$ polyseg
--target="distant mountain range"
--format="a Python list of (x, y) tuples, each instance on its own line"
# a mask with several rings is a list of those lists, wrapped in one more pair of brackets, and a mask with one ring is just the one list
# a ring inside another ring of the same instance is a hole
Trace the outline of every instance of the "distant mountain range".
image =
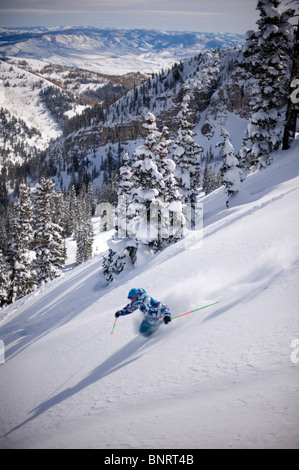
[(61, 27), (47, 28), (43, 27), (21, 28), (0, 28), (0, 55), (5, 56), (40, 60), (47, 63), (81, 68), (107, 74), (122, 74), (139, 71), (143, 73), (150, 73), (169, 68), (176, 62), (193, 56), (210, 49), (219, 49), (231, 47), (240, 47), (244, 41), (244, 36), (239, 34), (224, 33), (175, 32), (154, 30), (128, 29), (103, 29), (81, 26), (83, 27)]

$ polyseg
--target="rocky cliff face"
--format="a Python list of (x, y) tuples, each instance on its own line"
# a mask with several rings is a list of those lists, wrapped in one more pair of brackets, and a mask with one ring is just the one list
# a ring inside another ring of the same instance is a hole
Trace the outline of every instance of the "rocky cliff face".
[(119, 142), (122, 143), (137, 139), (139, 137), (145, 137), (146, 134), (142, 126), (142, 121), (131, 121), (131, 122), (109, 127), (103, 126), (100, 129), (101, 136), (100, 137), (100, 141), (101, 145), (105, 145), (110, 142), (115, 143)]

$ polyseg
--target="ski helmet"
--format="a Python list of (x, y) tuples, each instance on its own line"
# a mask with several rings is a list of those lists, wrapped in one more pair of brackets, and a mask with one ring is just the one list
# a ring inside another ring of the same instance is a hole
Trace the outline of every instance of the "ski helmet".
[(139, 289), (133, 288), (129, 291), (128, 298), (131, 299), (137, 295), (139, 291)]

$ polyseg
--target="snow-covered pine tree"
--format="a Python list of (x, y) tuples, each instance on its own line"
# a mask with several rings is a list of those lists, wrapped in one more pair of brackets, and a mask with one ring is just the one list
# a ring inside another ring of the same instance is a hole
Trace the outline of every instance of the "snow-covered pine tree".
[(92, 208), (87, 197), (85, 185), (83, 185), (78, 196), (77, 201), (77, 228), (75, 237), (77, 245), (76, 256), (76, 260), (77, 264), (81, 264), (82, 262), (86, 261), (92, 257), (93, 238), (94, 238), (93, 228), (91, 218)]
[[(135, 225), (133, 220), (136, 214), (130, 209), (133, 198), (134, 185), (133, 180), (133, 173), (130, 160), (128, 153), (125, 153), (120, 171), (120, 177), (118, 189), (117, 225), (117, 240), (125, 240), (125, 244), (119, 244), (119, 251), (121, 262), (124, 263), (123, 252), (124, 248), (132, 263), (134, 264), (136, 260), (137, 244), (135, 237), (136, 234), (135, 229)], [(133, 232), (130, 231), (133, 226)]]
[(69, 218), (68, 204), (64, 195), (63, 192), (59, 191), (54, 191), (53, 194), (53, 212), (52, 221), (56, 224), (57, 224), (61, 227), (62, 231), (61, 233), (62, 237), (66, 237), (69, 229), (68, 226), (68, 216)]
[(161, 134), (157, 129), (155, 116), (152, 113), (148, 112), (145, 118), (145, 122), (143, 126), (147, 134), (144, 145), (137, 147), (133, 155), (133, 188), (132, 201), (135, 203), (140, 203), (145, 204), (148, 209), (151, 202), (159, 193), (158, 187), (162, 182), (162, 176), (159, 172), (156, 162), (156, 151)]
[(62, 217), (63, 224), (62, 229), (63, 227), (63, 237), (66, 238), (70, 237), (74, 232), (74, 228), (71, 215), (70, 204), (69, 193), (65, 192), (63, 198), (63, 219)]
[(8, 253), (11, 267), (10, 270), (10, 285), (8, 297), (9, 304), (31, 292), (35, 284), (34, 274), (32, 273), (30, 247), (33, 238), (32, 217), (32, 205), (30, 195), (30, 188), (25, 184), (21, 184), (19, 188), (19, 198), (15, 204), (14, 211), (14, 217), (10, 231), (10, 237)]
[(215, 166), (213, 167), (212, 165), (208, 164), (208, 160), (206, 160), (203, 179), (203, 184), (202, 188), (206, 195), (210, 193), (219, 187), (219, 184)]
[(260, 18), (257, 22), (259, 27), (258, 31), (247, 31), (246, 36), (246, 42), (243, 48), (244, 61), (240, 65), (253, 76), (252, 91), (251, 114), (248, 129), (248, 138), (250, 145), (248, 154), (249, 158), (249, 165), (254, 166), (258, 165), (262, 167), (270, 163), (270, 153), (281, 146), (284, 117), (281, 113), (281, 109), (286, 102), (289, 87), (291, 66), (291, 57), (293, 45), (293, 27), (288, 20), (294, 15), (294, 10), (280, 11), (279, 6), (281, 2), (277, 0), (258, 0), (257, 7), (260, 13)]
[(77, 225), (75, 234), (76, 248), (76, 261), (77, 265), (81, 264), (84, 260), (84, 239), (85, 235), (84, 230), (84, 223), (86, 206), (85, 189), (85, 185), (82, 185), (80, 192), (78, 195), (77, 200), (76, 212), (77, 212), (76, 219), (77, 217)]
[(60, 268), (64, 265), (66, 257), (66, 251), (61, 234), (62, 230), (60, 226), (52, 221), (54, 207), (53, 200), (53, 189), (56, 185), (50, 180), (42, 176), (40, 183), (36, 185), (36, 190), (34, 196), (34, 248), (36, 255), (34, 262), (34, 266), (38, 284), (49, 281), (60, 275)]
[(156, 162), (159, 173), (162, 175), (162, 179), (159, 182), (159, 190), (160, 196), (165, 202), (169, 202), (173, 200), (179, 200), (180, 196), (177, 182), (174, 176), (175, 165), (174, 161), (168, 158), (170, 154), (169, 148), (173, 141), (168, 138), (169, 132), (168, 128), (164, 126), (161, 133), (160, 138), (156, 146)]
[(147, 133), (144, 145), (137, 147), (133, 156), (133, 185), (132, 200), (128, 207), (129, 225), (130, 234), (137, 240), (145, 245), (154, 247), (159, 238), (159, 229), (160, 231), (159, 217), (151, 216), (151, 209), (156, 208), (155, 214), (159, 212), (163, 213), (165, 209), (165, 204), (159, 197), (161, 185), (163, 187), (163, 178), (156, 163), (156, 152), (161, 134), (157, 129), (155, 116), (152, 113), (148, 112), (145, 118), (145, 122), (143, 125)]
[(94, 235), (93, 229), (92, 222), (90, 218), (86, 218), (86, 219), (82, 221), (76, 235), (77, 250), (76, 251), (76, 264), (80, 264), (92, 258), (93, 241)]
[(81, 223), (77, 230), (76, 235), (76, 264), (78, 265), (84, 262), (85, 261), (84, 256), (84, 233), (82, 223)]
[[(176, 147), (174, 153), (174, 161), (176, 164), (176, 170), (175, 174), (179, 185), (183, 204), (187, 204), (193, 210), (197, 201), (197, 197), (199, 193), (200, 183), (200, 156), (203, 150), (202, 147), (195, 142), (194, 137), (196, 135), (193, 131), (194, 126), (191, 121), (191, 112), (189, 107), (190, 99), (190, 94), (186, 93), (183, 98), (182, 108), (178, 115), (179, 121), (178, 139), (176, 141)], [(191, 225), (195, 222), (192, 219)]]
[(163, 241), (164, 244), (167, 244), (182, 237), (184, 229), (185, 219), (183, 215), (183, 207), (177, 181), (174, 175), (176, 165), (172, 158), (168, 158), (170, 152), (169, 147), (173, 142), (168, 137), (168, 129), (165, 125), (162, 130), (161, 137), (156, 152), (156, 162), (163, 179), (161, 181), (159, 189), (159, 198), (165, 203), (165, 210), (161, 222), (163, 225), (161, 229)]
[(118, 186), (118, 200), (117, 213), (116, 232), (113, 238), (108, 243), (108, 255), (103, 258), (103, 272), (108, 284), (114, 280), (114, 277), (122, 272), (129, 258), (134, 265), (136, 258), (137, 244), (134, 238), (136, 234), (134, 228), (134, 233), (129, 232), (131, 226), (130, 221), (135, 215), (129, 213), (128, 208), (132, 202), (133, 180), (132, 170), (128, 153), (125, 153), (119, 172), (120, 176)]
[(1, 251), (0, 252), (0, 308), (5, 305), (8, 301), (9, 290), (10, 286), (10, 282), (7, 268), (6, 263)]
[(189, 94), (186, 92), (183, 98), (182, 108), (178, 115), (179, 121), (178, 139), (175, 141), (176, 147), (174, 153), (174, 160), (177, 166), (176, 175), (179, 181), (179, 185), (183, 198), (183, 203), (195, 203), (199, 192), (200, 182), (200, 156), (203, 150), (201, 146), (195, 142), (194, 138), (196, 134), (193, 131), (194, 125), (191, 121), (191, 113), (189, 105), (191, 99)]
[(76, 233), (77, 225), (77, 198), (75, 189), (74, 185), (72, 185), (66, 195), (65, 200), (65, 217), (64, 232), (66, 237), (70, 237), (72, 235)]
[(251, 154), (250, 149), (248, 146), (248, 130), (245, 130), (241, 148), (240, 151), (240, 164), (243, 170), (244, 174), (244, 180), (251, 165)]
[(107, 284), (111, 283), (114, 279), (115, 276), (120, 274), (123, 270), (125, 265), (126, 257), (126, 256), (123, 250), (121, 254), (121, 250), (115, 251), (111, 248), (109, 248), (108, 251), (108, 255), (103, 257), (103, 273), (106, 279), (107, 283)]
[(129, 256), (133, 264), (143, 256), (148, 256), (151, 250), (155, 251), (162, 248), (163, 244), (181, 237), (184, 223), (182, 212), (182, 206), (176, 182), (173, 173), (175, 166), (174, 162), (168, 158), (170, 142), (167, 137), (166, 127), (162, 133), (158, 131), (155, 116), (151, 113), (147, 113), (143, 127), (147, 130), (147, 134), (144, 145), (137, 147), (132, 158), (132, 167), (129, 163), (129, 155), (125, 154), (120, 172), (120, 178), (118, 196), (118, 211), (117, 232), (109, 245), (109, 251), (103, 262), (103, 271), (108, 283), (112, 281), (115, 274), (119, 274), (123, 269)]
[(94, 192), (93, 182), (91, 180), (88, 184), (86, 199), (87, 199), (87, 209), (89, 212), (91, 216), (95, 216), (96, 204)]
[(3, 255), (5, 255), (7, 251), (8, 241), (9, 239), (7, 231), (8, 229), (8, 222), (10, 218), (9, 213), (9, 208), (7, 208), (6, 214), (5, 212), (0, 215), (0, 251), (2, 251)]
[(239, 161), (235, 155), (233, 146), (230, 141), (229, 134), (223, 127), (221, 130), (221, 135), (223, 139), (223, 143), (217, 145), (223, 148), (221, 150), (221, 155), (224, 161), (222, 166), (220, 170), (222, 177), (222, 183), (224, 184), (226, 193), (228, 197), (226, 204), (227, 208), (229, 205), (229, 199), (233, 196), (240, 190), (241, 184), (241, 172), (240, 165)]
[(133, 182), (132, 179), (132, 170), (129, 155), (127, 151), (123, 157), (122, 164), (119, 171), (120, 178), (119, 179), (118, 195), (117, 218), (117, 229), (120, 238), (125, 238), (129, 236), (127, 227), (128, 221), (127, 206), (131, 203), (132, 199)]

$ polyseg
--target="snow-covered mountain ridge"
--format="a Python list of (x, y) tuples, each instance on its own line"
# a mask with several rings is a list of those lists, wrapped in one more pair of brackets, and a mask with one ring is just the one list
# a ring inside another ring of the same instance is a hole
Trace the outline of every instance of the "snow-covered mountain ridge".
[[(1, 311), (0, 338), (5, 344), (5, 363), (0, 366), (0, 448), (102, 448), (109, 452), (113, 449), (159, 448), (186, 449), (211, 448), (299, 448), (298, 418), (299, 396), (298, 354), (291, 345), (299, 336), (298, 322), (299, 226), (297, 217), (299, 182), (298, 139), (289, 151), (275, 153), (273, 164), (264, 170), (249, 176), (228, 210), (222, 188), (201, 199), (204, 205), (204, 235), (194, 232), (138, 267), (121, 275), (111, 287), (106, 286), (100, 269), (107, 235), (97, 234), (98, 255), (49, 284)], [(140, 320), (138, 313), (118, 319), (113, 337), (110, 333), (114, 320), (114, 312), (125, 305), (128, 290), (132, 287), (143, 287), (154, 297), (166, 303), (174, 316), (222, 298), (219, 305), (174, 320), (149, 340), (139, 337), (135, 330)]]
[(1, 55), (42, 60), (49, 63), (77, 67), (101, 73), (114, 74), (124, 74), (130, 72), (138, 72), (147, 73), (158, 72), (163, 68), (168, 68), (174, 63), (212, 48), (239, 47), (244, 41), (244, 35), (229, 33), (211, 33), (175, 32), (154, 30), (130, 29), (103, 29), (91, 27), (57, 27), (55, 28), (1, 28), (0, 33), (0, 51)]

